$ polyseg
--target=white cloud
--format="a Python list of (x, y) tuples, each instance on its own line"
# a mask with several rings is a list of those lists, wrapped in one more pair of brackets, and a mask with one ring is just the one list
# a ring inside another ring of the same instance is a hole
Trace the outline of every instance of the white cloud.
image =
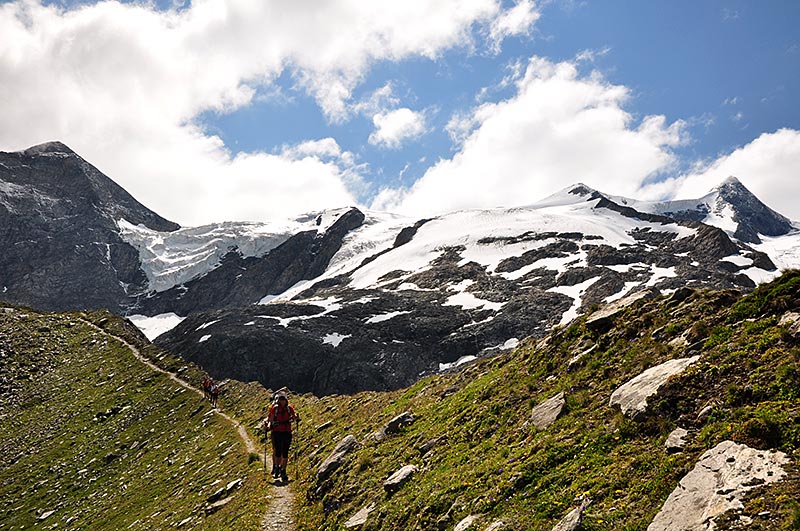
[(371, 116), (375, 114), (396, 106), (401, 102), (395, 94), (394, 86), (390, 81), (384, 85), (377, 89), (361, 100), (351, 105), (350, 110), (353, 113), (358, 113)]
[(490, 27), (490, 40), (495, 51), (499, 52), (502, 41), (508, 37), (528, 34), (536, 21), (540, 18), (540, 14), (532, 0), (519, 0), (515, 6), (493, 20)]
[(381, 146), (391, 149), (398, 149), (405, 141), (418, 138), (426, 132), (426, 122), (424, 114), (407, 108), (401, 108), (389, 112), (376, 114), (372, 117), (375, 129), (370, 135), (368, 140), (370, 144)]
[[(20, 149), (48, 140), (60, 139), (108, 174), (147, 206), (183, 224), (193, 224), (222, 219), (263, 219), (317, 208), (354, 203), (352, 186), (359, 184), (358, 168), (344, 153), (336, 155), (329, 140), (315, 146), (298, 146), (279, 153), (231, 153), (221, 139), (203, 130), (196, 118), (205, 111), (229, 112), (251, 103), (255, 97), (282, 96), (271, 88), (275, 79), (289, 71), (299, 88), (314, 96), (329, 120), (345, 120), (354, 110), (350, 95), (374, 63), (420, 57), (435, 59), (453, 47), (474, 47), (474, 36), (508, 13), (498, 0), (431, 0), (418, 2), (344, 0), (273, 3), (254, 0), (196, 0), (184, 9), (161, 12), (148, 3), (125, 4), (109, 1), (69, 9), (42, 5), (35, 0), (0, 3), (0, 61), (0, 149)], [(512, 23), (501, 37), (518, 30)]]
[(282, 153), (294, 159), (301, 159), (307, 156), (325, 157), (332, 158), (340, 157), (342, 153), (341, 149), (335, 139), (329, 137), (323, 139), (311, 141), (305, 141), (293, 146), (285, 146)]
[(468, 115), (457, 115), (451, 119), (448, 130), (455, 139), (464, 138), (460, 151), (453, 158), (439, 161), (409, 190), (391, 190), (383, 192), (375, 203), (409, 214), (424, 215), (456, 209), (530, 204), (553, 192), (578, 181), (610, 193), (635, 196), (644, 183), (655, 178), (674, 166), (675, 158), (670, 148), (686, 142), (685, 124), (681, 120), (668, 125), (664, 116), (648, 116), (638, 122), (623, 108), (630, 94), (626, 87), (610, 84), (595, 72), (585, 76), (580, 75), (575, 64), (570, 62), (554, 63), (535, 57), (530, 60), (523, 76), (516, 81), (516, 94), (507, 100), (479, 105)]
[(773, 133), (764, 133), (748, 144), (708, 164), (702, 165), (689, 174), (666, 181), (659, 186), (659, 193), (680, 199), (684, 198), (688, 199), (700, 197), (729, 176), (735, 176), (760, 199), (776, 211), (795, 220), (800, 220), (800, 203), (796, 200), (800, 195), (800, 180), (797, 175), (800, 164), (800, 131), (792, 129), (780, 129)]

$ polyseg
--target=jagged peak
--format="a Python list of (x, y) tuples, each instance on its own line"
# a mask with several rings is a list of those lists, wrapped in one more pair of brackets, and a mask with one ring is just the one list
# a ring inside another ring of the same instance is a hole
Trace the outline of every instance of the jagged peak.
[(721, 188), (722, 186), (729, 185), (737, 185), (744, 186), (738, 178), (732, 175), (726, 178), (722, 181), (720, 183), (717, 187), (717, 188)]
[(602, 194), (598, 191), (588, 186), (581, 182), (579, 182), (564, 189), (563, 192), (575, 195), (584, 196), (592, 196), (596, 194)]
[(608, 196), (580, 182), (579, 182), (562, 189), (549, 196), (530, 205), (531, 207), (536, 208), (548, 207), (560, 205), (579, 204), (601, 198), (608, 198)]
[(22, 151), (22, 153), (26, 155), (47, 154), (57, 154), (57, 153), (70, 155), (74, 155), (76, 153), (63, 143), (59, 141), (51, 141), (36, 145)]

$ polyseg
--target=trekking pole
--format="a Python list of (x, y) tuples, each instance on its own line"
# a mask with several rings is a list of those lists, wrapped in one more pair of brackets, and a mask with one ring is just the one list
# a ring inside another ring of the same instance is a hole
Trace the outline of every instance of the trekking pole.
[(298, 468), (296, 462), (295, 464), (297, 453), (297, 449), (299, 442), (299, 426), (300, 424), (298, 419), (296, 422), (294, 446), (292, 453), (292, 460), (294, 467), (293, 474), (296, 479), (298, 472)]
[(267, 428), (267, 424), (265, 420), (263, 427), (264, 433), (264, 448), (263, 465), (264, 477), (266, 477), (267, 463), (266, 464), (267, 454), (267, 438), (268, 433)]

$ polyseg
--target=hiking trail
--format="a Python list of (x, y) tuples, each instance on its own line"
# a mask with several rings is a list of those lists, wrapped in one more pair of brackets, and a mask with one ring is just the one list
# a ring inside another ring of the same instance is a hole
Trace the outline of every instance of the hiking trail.
[[(294, 501), (294, 493), (290, 485), (282, 486), (273, 486), (266, 496), (268, 506), (261, 524), (262, 530), (273, 531), (296, 531), (292, 509)], [(175, 374), (160, 367), (144, 356), (139, 349), (122, 338), (107, 331), (82, 317), (81, 321), (102, 334), (118, 341), (128, 348), (135, 358), (156, 372), (163, 374), (182, 387), (199, 395), (206, 400), (202, 390), (182, 379)], [(264, 462), (264, 456), (243, 425), (218, 408), (212, 408), (213, 412), (223, 418), (235, 427), (248, 453), (258, 455), (259, 461)]]

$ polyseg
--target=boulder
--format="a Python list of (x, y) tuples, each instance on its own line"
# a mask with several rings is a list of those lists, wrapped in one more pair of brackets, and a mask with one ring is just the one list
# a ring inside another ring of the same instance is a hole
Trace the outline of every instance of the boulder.
[(232, 496), (222, 499), (211, 504), (205, 508), (205, 514), (208, 515), (212, 514), (216, 512), (232, 501), (233, 497)]
[(487, 527), (486, 527), (484, 531), (499, 531), (506, 528), (507, 526), (506, 522), (505, 522), (501, 520), (497, 520), (493, 522)]
[(564, 393), (560, 392), (556, 396), (544, 401), (533, 408), (531, 415), (531, 421), (538, 429), (542, 430), (547, 428), (558, 418), (562, 411), (565, 404)]
[(395, 492), (401, 488), (404, 484), (408, 482), (411, 478), (419, 469), (413, 465), (405, 465), (390, 476), (383, 484), (385, 491), (391, 493)]
[(242, 485), (243, 481), (243, 479), (239, 478), (228, 483), (225, 488), (226, 493), (229, 493), (238, 488)]
[(598, 331), (603, 330), (611, 326), (615, 318), (621, 314), (628, 307), (639, 301), (653, 298), (660, 293), (657, 289), (647, 289), (649, 290), (639, 291), (615, 301), (588, 316), (584, 324), (588, 329)]
[(668, 453), (674, 453), (681, 452), (686, 443), (685, 438), (689, 432), (685, 429), (681, 428), (675, 428), (668, 436), (665, 442), (665, 448)]
[(349, 529), (353, 528), (357, 528), (363, 525), (366, 521), (369, 515), (376, 507), (374, 503), (370, 503), (370, 504), (362, 508), (344, 523), (344, 527)]
[(646, 531), (680, 531), (709, 530), (714, 528), (713, 518), (730, 510), (743, 508), (742, 499), (747, 492), (762, 485), (776, 482), (787, 474), (781, 466), (790, 461), (783, 452), (757, 450), (731, 441), (724, 441), (713, 448), (705, 452), (695, 466), (679, 483), (648, 527)]
[(790, 335), (797, 338), (800, 333), (800, 313), (794, 312), (786, 312), (781, 318), (779, 322), (779, 326), (786, 326)]
[(474, 523), (480, 518), (480, 515), (469, 515), (457, 523), (453, 531), (465, 531), (470, 528), (471, 528)]
[(647, 407), (647, 399), (656, 394), (659, 388), (671, 377), (682, 372), (690, 365), (698, 360), (700, 356), (694, 356), (689, 358), (674, 359), (648, 369), (638, 376), (629, 381), (614, 391), (610, 399), (610, 406), (618, 405), (624, 414), (632, 418), (644, 412)]
[(401, 429), (414, 423), (416, 419), (410, 412), (405, 412), (395, 417), (387, 423), (383, 430), (384, 433), (389, 434), (394, 434), (399, 433)]
[(358, 447), (358, 443), (354, 436), (348, 435), (340, 441), (334, 449), (330, 456), (318, 467), (317, 475), (319, 481), (323, 481), (329, 477), (332, 472), (339, 468), (343, 461), (345, 456), (353, 450)]
[(225, 495), (227, 491), (225, 487), (221, 487), (216, 491), (209, 496), (206, 501), (209, 503), (213, 503), (219, 500)]
[(584, 498), (581, 502), (580, 506), (575, 508), (569, 513), (554, 527), (552, 531), (575, 531), (579, 529), (581, 525), (583, 512), (591, 503), (590, 498)]

